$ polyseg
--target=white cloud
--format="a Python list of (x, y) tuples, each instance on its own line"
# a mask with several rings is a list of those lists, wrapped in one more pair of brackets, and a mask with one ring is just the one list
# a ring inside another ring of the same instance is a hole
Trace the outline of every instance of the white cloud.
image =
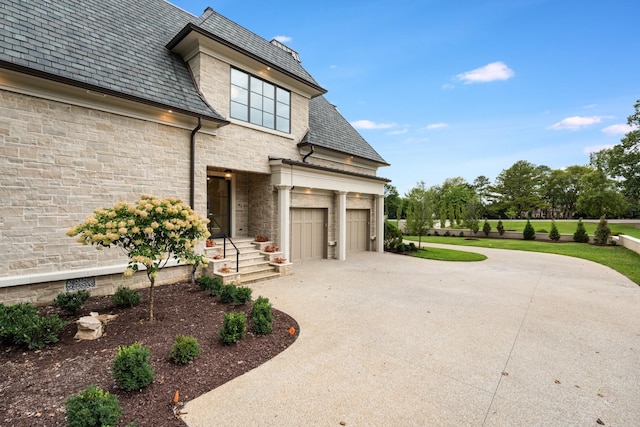
[(584, 147), (583, 152), (586, 154), (588, 154), (600, 151), (604, 149), (609, 149), (613, 147), (613, 144), (604, 144), (602, 145), (590, 146)]
[(455, 77), (463, 81), (467, 84), (489, 82), (499, 80), (505, 80), (509, 79), (515, 75), (514, 71), (501, 61), (498, 61), (470, 71), (459, 74)]
[(564, 119), (547, 128), (547, 129), (560, 130), (564, 129), (575, 130), (598, 123), (602, 121), (602, 116), (592, 116), (588, 117), (582, 116), (572, 116)]
[(444, 128), (448, 127), (449, 125), (445, 123), (433, 123), (435, 124), (430, 124), (425, 127), (424, 126), (424, 130), (430, 130)]
[(387, 129), (392, 128), (397, 125), (393, 123), (378, 123), (368, 120), (358, 120), (350, 123), (354, 128), (359, 129), (377, 130), (378, 129)]
[(286, 36), (278, 35), (272, 38), (282, 43), (287, 43), (292, 41), (292, 37)]
[(638, 128), (637, 126), (633, 126), (626, 124), (616, 124), (603, 128), (602, 131), (603, 133), (615, 135), (624, 135), (632, 131), (633, 130), (637, 130)]
[(450, 84), (446, 83), (448, 84), (444, 84), (442, 87), (443, 90), (451, 90), (455, 88), (455, 85)]
[(409, 129), (405, 128), (404, 129), (393, 131), (388, 132), (385, 134), (390, 135), (398, 135), (405, 134), (409, 131), (407, 130)]

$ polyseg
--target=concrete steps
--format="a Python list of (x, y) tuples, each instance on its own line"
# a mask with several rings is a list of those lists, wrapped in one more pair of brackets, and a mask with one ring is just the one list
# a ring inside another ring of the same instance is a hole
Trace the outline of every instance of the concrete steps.
[[(238, 270), (240, 274), (238, 280), (239, 284), (246, 284), (280, 277), (280, 273), (270, 263), (268, 257), (263, 254), (256, 246), (251, 238), (238, 238), (233, 240), (234, 246), (227, 238), (226, 245), (222, 239), (215, 239), (215, 246), (206, 248), (207, 256), (210, 258), (217, 254), (222, 255), (226, 253), (225, 259), (214, 261), (217, 263), (222, 262), (235, 271), (237, 258)], [(236, 255), (236, 247), (240, 253)]]

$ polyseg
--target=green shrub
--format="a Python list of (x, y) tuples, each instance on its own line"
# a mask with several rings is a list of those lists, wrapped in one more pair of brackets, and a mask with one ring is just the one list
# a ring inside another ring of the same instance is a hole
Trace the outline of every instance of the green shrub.
[(127, 391), (139, 390), (150, 384), (155, 379), (155, 374), (149, 362), (150, 358), (150, 350), (139, 343), (140, 342), (136, 342), (130, 346), (118, 346), (117, 354), (113, 362), (112, 370), (113, 378), (119, 387)]
[(573, 236), (573, 240), (576, 242), (583, 243), (588, 243), (589, 241), (589, 237), (587, 233), (581, 218), (580, 218), (577, 225), (576, 231)]
[(536, 230), (536, 233), (543, 233), (541, 234), (549, 233), (549, 231), (544, 228), (539, 228), (541, 229)]
[(90, 297), (90, 293), (85, 290), (80, 290), (76, 292), (69, 292), (59, 293), (54, 300), (52, 304), (55, 307), (59, 308), (69, 315), (75, 315)]
[(500, 236), (503, 236), (505, 232), (504, 226), (500, 218), (497, 225), (497, 230)]
[(412, 252), (417, 252), (418, 248), (416, 246), (414, 242), (410, 242), (408, 246), (408, 250)]
[(238, 304), (244, 304), (249, 301), (251, 301), (252, 292), (252, 288), (246, 287), (241, 286), (237, 288), (236, 296), (236, 300), (234, 302)]
[(20, 303), (15, 305), (7, 306), (0, 304), (0, 340), (10, 344), (28, 348), (30, 350), (41, 348), (48, 344), (57, 342), (59, 333), (70, 323), (60, 319), (57, 315), (39, 316), (35, 307), (28, 303)]
[(436, 229), (434, 232), (434, 236), (439, 236), (440, 235), (438, 231)]
[(187, 364), (197, 357), (200, 353), (200, 347), (196, 338), (191, 336), (177, 335), (173, 344), (172, 349), (169, 355), (169, 359), (176, 364)]
[(263, 297), (259, 297), (254, 303), (252, 310), (252, 319), (254, 327), (254, 331), (258, 334), (266, 334), (272, 331), (273, 315), (272, 310), (272, 306), (267, 298)]
[(93, 427), (116, 426), (120, 418), (122, 410), (118, 401), (117, 397), (110, 394), (95, 385), (90, 385), (78, 395), (71, 396), (65, 403), (67, 420), (67, 426), (72, 427)]
[(551, 230), (549, 234), (549, 239), (555, 242), (559, 241), (561, 237), (554, 220), (553, 221), (552, 219)]
[(220, 333), (222, 340), (225, 344), (237, 343), (245, 334), (247, 329), (246, 322), (246, 318), (245, 313), (235, 312), (224, 315), (224, 321)]
[(396, 245), (395, 250), (400, 253), (402, 253), (406, 251), (406, 245), (402, 242), (401, 242)]
[(523, 232), (523, 236), (524, 240), (535, 240), (535, 234), (536, 234), (535, 230), (529, 220), (528, 218)]
[(121, 308), (126, 308), (135, 306), (139, 304), (141, 300), (141, 296), (140, 293), (125, 286), (119, 286), (116, 292), (111, 296), (111, 300), (114, 306)]
[(491, 226), (487, 219), (485, 219), (482, 230), (486, 237), (487, 236), (488, 236), (491, 230)]
[(222, 280), (218, 277), (214, 277), (206, 275), (202, 275), (201, 277), (196, 280), (201, 290), (205, 290), (210, 292), (213, 297), (219, 295), (222, 284)]
[(251, 295), (252, 291), (251, 288), (233, 285), (234, 284), (229, 284), (221, 286), (220, 294), (221, 302), (224, 303), (243, 304), (251, 300)]
[(447, 230), (444, 235), (446, 237), (450, 237), (451, 235), (450, 231), (448, 230)]
[(384, 248), (387, 250), (395, 248), (398, 243), (402, 242), (403, 235), (396, 225), (390, 222), (385, 221), (384, 230)]
[(603, 215), (600, 219), (600, 221), (595, 232), (594, 241), (597, 245), (606, 245), (611, 234), (611, 231), (607, 223), (606, 217)]

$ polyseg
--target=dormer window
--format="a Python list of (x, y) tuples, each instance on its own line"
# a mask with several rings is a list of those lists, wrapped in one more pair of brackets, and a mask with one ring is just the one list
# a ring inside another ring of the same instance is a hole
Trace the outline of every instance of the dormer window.
[(291, 100), (291, 95), (289, 91), (232, 67), (231, 72), (231, 100), (230, 117), (239, 120), (251, 123), (260, 126), (286, 133), (290, 133)]

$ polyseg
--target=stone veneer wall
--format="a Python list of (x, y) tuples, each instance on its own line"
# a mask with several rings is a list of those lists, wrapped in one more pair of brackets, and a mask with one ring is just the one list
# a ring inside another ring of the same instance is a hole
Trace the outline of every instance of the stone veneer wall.
[(276, 232), (274, 228), (274, 218), (277, 218), (277, 206), (274, 202), (273, 192), (273, 187), (270, 180), (270, 175), (264, 174), (250, 174), (248, 178), (249, 183), (248, 188), (248, 206), (249, 216), (248, 237), (254, 237), (260, 234), (272, 239), (276, 238)]
[(127, 261), (117, 250), (98, 251), (93, 247), (84, 247), (65, 235), (69, 228), (79, 223), (96, 208), (111, 206), (120, 200), (134, 202), (143, 193), (164, 197), (177, 197), (189, 202), (189, 162), (188, 157), (189, 131), (122, 116), (7, 92), (0, 91), (0, 183), (0, 197), (4, 202), (0, 233), (3, 241), (0, 252), (4, 262), (0, 264), (0, 277), (24, 274), (45, 273), (62, 269), (111, 265), (115, 261)]

